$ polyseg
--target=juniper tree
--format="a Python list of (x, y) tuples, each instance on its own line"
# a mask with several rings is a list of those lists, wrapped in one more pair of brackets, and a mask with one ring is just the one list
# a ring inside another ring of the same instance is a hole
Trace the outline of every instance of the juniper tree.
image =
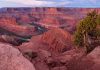
[(75, 40), (74, 40), (76, 45), (84, 47), (86, 47), (87, 50), (89, 47), (89, 35), (94, 36), (93, 33), (96, 29), (97, 25), (97, 15), (96, 11), (94, 11), (92, 12), (87, 14), (87, 16), (82, 20), (80, 22), (77, 26), (77, 29), (75, 33)]

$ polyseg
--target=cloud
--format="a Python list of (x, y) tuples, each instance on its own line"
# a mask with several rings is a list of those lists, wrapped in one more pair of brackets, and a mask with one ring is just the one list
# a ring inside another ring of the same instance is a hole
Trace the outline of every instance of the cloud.
[[(44, 3), (45, 5), (46, 1), (42, 1), (30, 0), (7, 0), (5, 1), (16, 3), (27, 5), (40, 5)], [(53, 3), (54, 2), (49, 2), (49, 4)]]
[(41, 0), (5, 0), (8, 2), (19, 3), (20, 4), (32, 6), (51, 6), (49, 5), (53, 6), (66, 5), (72, 3), (69, 1), (63, 1), (59, 2), (55, 1)]
[(3, 7), (100, 7), (100, 1), (98, 0), (86, 0), (88, 1), (84, 0), (0, 0), (0, 6)]

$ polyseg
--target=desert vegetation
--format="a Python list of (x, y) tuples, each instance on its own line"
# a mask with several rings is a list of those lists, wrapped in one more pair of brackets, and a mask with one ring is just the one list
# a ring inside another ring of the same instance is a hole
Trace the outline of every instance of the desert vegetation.
[(77, 46), (80, 47), (85, 47), (87, 51), (87, 52), (91, 50), (95, 47), (98, 45), (96, 45), (96, 46), (92, 44), (92, 43), (96, 44), (94, 42), (97, 40), (99, 40), (99, 41), (98, 41), (96, 42), (100, 42), (100, 41), (99, 39), (100, 35), (100, 29), (98, 28), (97, 28), (100, 24), (100, 19), (99, 21), (100, 17), (100, 14), (99, 16), (95, 10), (93, 12), (89, 13), (88, 13), (86, 17), (80, 21), (80, 22), (77, 26), (76, 32), (75, 33), (75, 37), (74, 41)]

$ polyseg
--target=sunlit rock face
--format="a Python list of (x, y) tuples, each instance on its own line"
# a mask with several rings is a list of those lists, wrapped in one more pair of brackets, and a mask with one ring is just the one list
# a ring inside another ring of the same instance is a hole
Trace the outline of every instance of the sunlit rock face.
[(68, 32), (67, 32), (62, 29), (54, 28), (56, 29), (50, 30), (49, 30), (41, 35), (37, 36), (33, 36), (30, 41), (29, 43), (24, 43), (20, 46), (19, 47), (20, 50), (24, 51), (29, 49), (37, 52), (39, 49), (47, 50), (48, 51), (52, 53), (59, 54), (57, 53), (62, 53), (66, 51), (71, 50), (73, 47), (72, 39), (72, 35)]
[[(17, 24), (24, 25), (29, 24), (33, 22), (35, 23), (36, 22), (41, 25), (44, 24), (46, 25), (42, 25), (48, 28), (50, 27), (50, 28), (55, 26), (60, 27), (66, 28), (68, 30), (67, 28), (73, 29), (70, 27), (73, 27), (77, 24), (79, 20), (85, 17), (87, 13), (92, 11), (95, 10), (99, 12), (97, 13), (100, 13), (100, 9), (96, 8), (97, 9), (87, 8), (82, 9), (84, 8), (51, 8), (53, 7), (49, 8), (44, 8), (46, 7), (42, 8), (37, 7), (35, 8), (2, 8), (0, 11), (1, 14), (0, 15), (1, 18), (5, 18), (9, 16), (10, 18), (11, 16), (11, 21), (10, 19), (11, 23), (13, 19), (17, 21), (13, 22), (14, 23), (18, 22), (17, 23)], [(48, 26), (48, 24), (51, 25), (53, 26)]]
[[(33, 34), (35, 30), (34, 25), (33, 27), (25, 26), (21, 26), (17, 24), (16, 20), (15, 20), (12, 18), (1, 18), (0, 21), (0, 28), (4, 29), (8, 31), (9, 32), (11, 32), (17, 35), (25, 37), (23, 36), (29, 36), (33, 35)], [(2, 29), (0, 29), (0, 30), (1, 30)], [(2, 33), (2, 32), (1, 31), (1, 33)]]
[(45, 33), (44, 33), (41, 39), (42, 43), (45, 44), (49, 47), (50, 47), (51, 50), (57, 52), (63, 52), (65, 48), (67, 50), (68, 50), (72, 48), (71, 44), (72, 46), (72, 42), (70, 41), (72, 41), (72, 37), (70, 33), (65, 31), (61, 29), (53, 29), (49, 31)]
[(25, 58), (23, 56), (19, 51), (19, 50), (10, 45), (6, 44), (0, 43), (0, 70), (35, 70), (34, 65), (32, 64)]
[[(71, 33), (75, 31), (75, 27), (77, 23), (78, 23), (80, 19), (84, 18), (88, 12), (90, 12), (94, 10), (98, 11), (99, 14), (100, 10), (100, 9), (96, 8), (97, 9), (87, 8), (82, 9), (84, 8), (51, 8), (53, 7), (49, 8), (44, 8), (46, 7), (42, 8), (37, 7), (35, 8), (4, 8), (0, 9), (0, 24), (2, 28), (9, 30), (9, 31), (21, 36), (26, 36), (24, 35), (28, 36), (27, 34), (28, 32), (29, 36), (34, 34), (34, 31), (36, 31), (34, 28), (35, 25), (33, 24), (37, 24), (44, 27), (48, 29), (57, 28), (62, 28), (67, 31), (71, 32)], [(30, 26), (32, 27), (29, 27)]]

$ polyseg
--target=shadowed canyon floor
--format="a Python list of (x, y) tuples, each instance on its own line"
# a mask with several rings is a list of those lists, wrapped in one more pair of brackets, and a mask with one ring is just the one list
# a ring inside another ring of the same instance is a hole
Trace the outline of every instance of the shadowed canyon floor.
[[(87, 54), (86, 53), (84, 48), (75, 48), (76, 46), (73, 42), (74, 38), (73, 37), (73, 33), (75, 32), (77, 23), (83, 18), (85, 17), (87, 13), (93, 11), (94, 9), (90, 8), (47, 8), (41, 8), (35, 7), (37, 8), (1, 8), (0, 11), (0, 70), (100, 70), (100, 46), (97, 46), (94, 50)], [(98, 8), (95, 9), (99, 13), (100, 13), (100, 9)]]

